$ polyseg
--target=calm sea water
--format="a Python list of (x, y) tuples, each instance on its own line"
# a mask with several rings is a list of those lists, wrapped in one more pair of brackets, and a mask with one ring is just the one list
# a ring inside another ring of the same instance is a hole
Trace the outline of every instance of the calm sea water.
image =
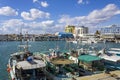
[[(7, 68), (6, 66), (8, 62), (8, 60), (10, 56), (10, 54), (14, 53), (14, 52), (18, 51), (18, 44), (19, 46), (20, 42), (0, 42), (0, 80), (10, 80), (8, 76), (8, 74), (6, 70)], [(78, 47), (78, 45), (67, 43), (64, 41), (39, 41), (35, 42), (29, 42), (29, 46), (30, 44), (31, 46), (29, 49), (29, 51), (34, 52), (38, 52), (48, 50), (51, 48), (54, 48), (59, 47), (60, 50), (64, 50), (70, 48), (68, 49), (73, 49), (74, 47), (74, 49)], [(105, 44), (103, 43), (97, 43), (99, 44), (84, 45), (79, 44), (79, 47), (83, 47), (88, 48), (91, 46), (97, 47), (95, 48), (98, 50), (99, 50), (103, 48), (104, 48)], [(113, 47), (120, 48), (120, 44), (119, 43), (115, 44), (117, 43), (106, 43), (106, 47), (109, 48)]]

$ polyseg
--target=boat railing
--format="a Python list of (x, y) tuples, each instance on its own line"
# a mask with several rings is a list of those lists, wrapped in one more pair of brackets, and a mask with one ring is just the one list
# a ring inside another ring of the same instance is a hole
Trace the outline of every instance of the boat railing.
[(28, 51), (28, 48), (32, 46), (30, 45), (26, 44), (28, 45), (19, 45), (17, 46), (21, 49), (18, 51)]
[(21, 80), (32, 80), (30, 79), (35, 80), (41, 80), (39, 79), (44, 80), (47, 78), (45, 76), (39, 75), (41, 76), (30, 77), (32, 76), (27, 76), (21, 77)]
[(118, 48), (110, 48), (110, 50), (113, 50), (120, 51), (120, 49)]

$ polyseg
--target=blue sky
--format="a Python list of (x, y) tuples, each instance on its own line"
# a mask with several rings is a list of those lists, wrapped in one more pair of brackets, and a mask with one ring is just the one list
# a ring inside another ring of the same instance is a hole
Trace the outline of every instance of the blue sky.
[(24, 32), (29, 31), (27, 32), (35, 34), (48, 33), (63, 32), (65, 28), (66, 25), (72, 25), (79, 26), (83, 25), (87, 27), (89, 27), (89, 31), (92, 32), (93, 32), (98, 29), (102, 28), (109, 25), (115, 24), (120, 25), (120, 0), (0, 0), (0, 34), (9, 34), (20, 33), (20, 28), (22, 28)]

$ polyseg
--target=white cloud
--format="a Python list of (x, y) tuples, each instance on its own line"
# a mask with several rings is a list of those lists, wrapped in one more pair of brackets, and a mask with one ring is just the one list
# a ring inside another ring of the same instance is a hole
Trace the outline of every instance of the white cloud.
[(4, 7), (1, 7), (0, 10), (0, 15), (9, 16), (14, 16), (18, 15), (18, 12), (14, 9), (8, 6)]
[(48, 7), (48, 3), (45, 1), (43, 2), (42, 0), (41, 5), (43, 7)]
[(0, 23), (1, 29), (2, 27), (2, 32), (0, 33), (19, 33), (20, 27), (23, 26), (24, 26), (24, 24), (21, 19), (9, 19), (11, 20), (7, 20), (5, 21)]
[(73, 23), (75, 19), (70, 17), (69, 15), (62, 15), (60, 19), (57, 21), (60, 23), (71, 24), (75, 24)]
[(38, 0), (33, 0), (33, 3), (38, 2)]
[(15, 26), (15, 27), (23, 25), (23, 23), (21, 19), (9, 19), (11, 20), (4, 21), (3, 25), (5, 25), (5, 27), (11, 27)]
[[(114, 4), (110, 4), (106, 5), (104, 8), (97, 10), (98, 9), (91, 11), (93, 12), (91, 12), (86, 16), (80, 16), (72, 17), (68, 15), (65, 15), (61, 16), (61, 17), (58, 21), (60, 22), (56, 24), (55, 23), (53, 20), (42, 21), (40, 22), (33, 21), (34, 22), (25, 22), (21, 19), (13, 19), (5, 21), (0, 23), (1, 29), (0, 28), (0, 33), (14, 33), (12, 32), (17, 33), (19, 33), (19, 27), (21, 27), (21, 25), (24, 29), (28, 30), (29, 33), (54, 33), (58, 31), (61, 32), (59, 31), (63, 31), (66, 24), (73, 25), (82, 25), (86, 26), (90, 28), (90, 30), (94, 30), (91, 28), (96, 28), (95, 26), (100, 23), (103, 22), (104, 22), (111, 19), (112, 17), (120, 14), (120, 9)], [(26, 18), (30, 18), (32, 20), (34, 19), (40, 18), (42, 17), (38, 17), (37, 18), (35, 17), (38, 16), (38, 13), (33, 11), (34, 12), (30, 11), (27, 16), (29, 16)], [(33, 15), (35, 13), (37, 13), (37, 15)]]
[(25, 11), (21, 13), (21, 17), (26, 20), (34, 20), (40, 18), (49, 18), (50, 17), (50, 13), (41, 11), (41, 10), (36, 9), (32, 8), (34, 9), (30, 9), (30, 12), (25, 12)]
[(33, 3), (37, 3), (38, 4), (42, 7), (48, 7), (50, 5), (45, 1), (33, 0)]
[(94, 10), (86, 16), (79, 16), (75, 17), (65, 16), (61, 17), (61, 19), (59, 19), (59, 23), (73, 24), (80, 25), (78, 24), (85, 25), (92, 25), (90, 26), (96, 25), (102, 22), (106, 21), (110, 19), (114, 16), (120, 14), (120, 8), (119, 10), (115, 4), (108, 4), (107, 6), (100, 10)]
[(44, 27), (43, 28), (52, 26), (54, 22), (53, 20), (46, 20), (48, 21), (36, 22), (32, 22), (27, 25), (34, 28), (42, 27), (40, 28)]
[(83, 2), (83, 0), (78, 0), (78, 4), (82, 4)]
[(11, 33), (15, 33), (19, 34), (20, 32), (21, 27), (23, 31), (28, 31), (30, 33), (34, 33), (32, 34), (39, 33), (37, 34), (42, 33), (53, 33), (54, 31), (54, 25), (55, 27), (54, 22), (53, 20), (49, 20), (40, 22), (24, 22), (23, 20), (19, 19), (12, 19), (8, 20), (1, 22), (0, 26), (1, 26), (0, 32), (1, 31), (0, 33), (5, 33), (3, 34)]
[[(46, 20), (48, 21), (36, 22), (32, 22), (27, 25), (28, 26), (30, 27), (30, 30), (33, 34), (33, 32), (36, 33), (52, 33), (54, 31), (50, 29), (54, 27), (54, 21), (52, 20)], [(48, 30), (49, 30), (49, 31), (48, 32)]]
[(78, 4), (89, 4), (89, 1), (87, 0), (78, 0)]

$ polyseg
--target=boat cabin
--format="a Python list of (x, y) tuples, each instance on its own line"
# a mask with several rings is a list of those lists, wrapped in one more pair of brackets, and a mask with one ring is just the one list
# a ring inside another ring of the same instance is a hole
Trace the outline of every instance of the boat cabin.
[(30, 62), (28, 61), (22, 61), (18, 62), (16, 66), (15, 65), (16, 70), (15, 68), (16, 72), (15, 70), (16, 73), (16, 76), (21, 80), (38, 80), (36, 79), (45, 80), (46, 79), (44, 71), (45, 71), (45, 67), (46, 65), (43, 61), (39, 60), (35, 60), (31, 61)]
[(104, 69), (104, 66), (103, 59), (96, 56), (88, 55), (80, 55), (78, 58), (78, 64), (84, 68), (85, 70), (89, 70), (93, 72), (96, 71), (100, 71)]

